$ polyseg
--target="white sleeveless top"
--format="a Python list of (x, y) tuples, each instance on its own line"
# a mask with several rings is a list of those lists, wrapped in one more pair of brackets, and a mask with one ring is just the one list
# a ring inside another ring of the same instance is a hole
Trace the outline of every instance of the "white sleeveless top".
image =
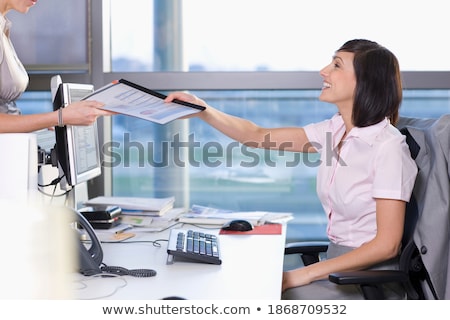
[(12, 23), (4, 16), (0, 14), (0, 113), (7, 113), (18, 114), (20, 112), (15, 103), (15, 100), (24, 92), (28, 85), (29, 81), (28, 75), (23, 65), (18, 58), (9, 36), (9, 31)]

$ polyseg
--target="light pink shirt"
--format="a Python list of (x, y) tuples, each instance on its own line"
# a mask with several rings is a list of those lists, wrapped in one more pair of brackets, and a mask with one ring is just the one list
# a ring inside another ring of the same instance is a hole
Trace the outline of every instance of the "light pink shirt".
[(377, 231), (375, 198), (385, 198), (409, 201), (417, 172), (417, 167), (411, 156), (403, 135), (386, 119), (372, 126), (361, 128), (354, 127), (347, 135), (342, 145), (339, 156), (337, 146), (345, 132), (345, 127), (342, 117), (338, 114), (328, 120), (308, 125), (304, 128), (309, 140), (320, 154), (321, 161), (317, 177), (317, 192), (328, 219), (328, 236), (331, 241), (337, 244), (353, 247), (358, 247), (374, 238)]

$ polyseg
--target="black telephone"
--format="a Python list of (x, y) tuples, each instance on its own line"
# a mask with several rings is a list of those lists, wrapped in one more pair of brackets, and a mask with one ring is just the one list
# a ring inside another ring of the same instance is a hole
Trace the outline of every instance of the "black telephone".
[(81, 231), (84, 229), (90, 239), (90, 246), (87, 247), (80, 238), (80, 234), (78, 234), (79, 256), (79, 272), (84, 275), (91, 276), (98, 274), (129, 275), (136, 277), (151, 277), (156, 275), (156, 271), (149, 269), (134, 269), (130, 270), (122, 267), (114, 266), (108, 266), (103, 263), (103, 251), (100, 243), (91, 225), (87, 220), (80, 212), (76, 211), (76, 217), (77, 230)]
[(100, 242), (97, 237), (91, 225), (83, 215), (77, 211), (77, 223), (79, 228), (83, 229), (88, 235), (91, 241), (90, 247), (88, 249), (86, 246), (81, 240), (78, 241), (79, 249), (79, 272), (83, 274), (88, 276), (97, 274), (102, 273), (101, 267), (103, 259), (103, 251)]

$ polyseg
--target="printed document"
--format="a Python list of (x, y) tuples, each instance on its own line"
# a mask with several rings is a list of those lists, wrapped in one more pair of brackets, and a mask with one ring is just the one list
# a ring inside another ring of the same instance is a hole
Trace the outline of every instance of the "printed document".
[(83, 98), (83, 100), (95, 100), (104, 104), (103, 109), (139, 118), (161, 124), (165, 124), (176, 119), (202, 111), (205, 107), (182, 101), (177, 100), (169, 103), (164, 102), (166, 96), (160, 93), (141, 86), (124, 79), (120, 79), (97, 90), (93, 93)]

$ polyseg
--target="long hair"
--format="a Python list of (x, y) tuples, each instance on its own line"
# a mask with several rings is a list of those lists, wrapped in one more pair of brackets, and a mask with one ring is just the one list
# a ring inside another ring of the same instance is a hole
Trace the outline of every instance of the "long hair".
[(394, 54), (387, 49), (375, 42), (361, 39), (347, 41), (338, 51), (354, 53), (354, 59), (353, 64), (356, 77), (356, 84), (352, 117), (353, 124), (357, 127), (363, 127), (375, 124), (388, 117), (392, 124), (396, 123), (398, 119), (399, 110), (402, 99), (402, 83), (400, 70), (398, 61)]

